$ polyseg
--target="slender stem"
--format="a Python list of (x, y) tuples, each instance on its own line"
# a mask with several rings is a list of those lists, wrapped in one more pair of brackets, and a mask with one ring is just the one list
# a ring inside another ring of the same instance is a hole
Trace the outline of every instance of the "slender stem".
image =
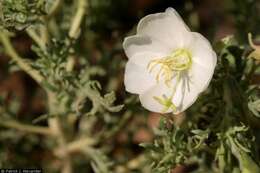
[(46, 48), (45, 44), (39, 36), (35, 31), (35, 30), (31, 28), (27, 28), (26, 31), (27, 33), (34, 41), (42, 50), (45, 50)]
[(43, 78), (38, 71), (32, 68), (28, 63), (28, 62), (18, 55), (18, 54), (13, 47), (8, 36), (4, 33), (0, 31), (0, 40), (2, 43), (7, 54), (8, 55), (16, 62), (19, 67), (33, 78), (37, 83), (41, 84), (41, 83), (43, 80)]
[(40, 37), (42, 41), (45, 45), (47, 45), (49, 41), (49, 36), (48, 25), (48, 21), (47, 17), (43, 17), (41, 18), (43, 23), (45, 24), (41, 26), (40, 29)]
[[(62, 159), (63, 157), (63, 167), (61, 172), (64, 173), (70, 173), (72, 172), (72, 168), (71, 159), (66, 147), (67, 145), (66, 138), (63, 132), (59, 117), (54, 117), (56, 118), (52, 118), (48, 119), (48, 123), (51, 129), (57, 138), (59, 147), (61, 148), (59, 155)], [(57, 113), (56, 112), (56, 98), (54, 93), (48, 92), (48, 96), (49, 112), (53, 114)]]
[[(58, 116), (57, 110), (58, 108), (56, 107), (57, 103), (56, 97), (55, 93), (51, 92), (52, 91), (47, 91), (48, 101), (49, 113), (53, 115), (57, 115), (57, 117), (51, 118), (48, 119), (48, 123), (50, 128), (53, 132), (55, 136), (57, 139), (58, 144), (62, 151), (60, 157), (62, 159), (63, 165), (61, 172), (64, 173), (71, 173), (73, 172), (71, 159), (69, 154), (66, 149), (66, 147), (67, 143), (65, 134), (64, 134), (60, 119)], [(48, 23), (48, 19), (49, 18), (45, 17), (43, 19), (44, 24), (40, 29), (41, 38), (43, 42), (46, 46), (47, 42), (48, 44), (49, 38)]]
[[(69, 33), (69, 37), (75, 39), (77, 38), (80, 27), (80, 25), (84, 16), (86, 12), (87, 2), (87, 0), (78, 0), (77, 12), (72, 20), (71, 29), (70, 27)], [(75, 58), (73, 56), (69, 56), (68, 59), (67, 65), (66, 67), (67, 71), (72, 71), (74, 67), (75, 63)]]
[(12, 128), (26, 132), (42, 134), (43, 135), (54, 135), (52, 131), (49, 128), (37, 126), (24, 124), (11, 120), (7, 120), (3, 121), (0, 121), (0, 125), (8, 128)]
[(52, 6), (49, 13), (47, 17), (48, 19), (55, 15), (58, 10), (61, 6), (62, 2), (62, 0), (56, 0), (52, 5)]
[(69, 35), (70, 37), (75, 39), (77, 36), (80, 26), (82, 20), (86, 12), (87, 2), (87, 0), (78, 0), (78, 4), (77, 11), (72, 21), (72, 23), (71, 27), (69, 31)]
[(70, 173), (72, 172), (72, 168), (71, 159), (69, 153), (67, 152), (66, 143), (66, 139), (62, 130), (60, 122), (58, 118), (50, 118), (48, 121), (50, 127), (55, 134), (56, 138), (57, 136), (58, 143), (60, 147), (60, 150), (59, 155), (63, 160), (63, 167), (61, 172), (64, 173)]
[[(71, 153), (80, 151), (87, 147), (88, 146), (92, 146), (98, 143), (100, 140), (109, 138), (117, 133), (120, 129), (124, 127), (125, 124), (129, 118), (131, 118), (132, 113), (126, 113), (123, 117), (121, 121), (119, 122), (118, 126), (117, 126), (103, 136), (103, 135), (97, 138), (99, 139), (95, 140), (91, 138), (85, 137), (76, 141), (72, 142), (67, 144), (67, 149), (66, 147), (67, 152)], [(62, 153), (62, 149), (59, 148), (55, 150), (55, 153)]]
[[(84, 148), (88, 146), (90, 146), (96, 144), (96, 141), (95, 140), (91, 138), (85, 138), (87, 137), (80, 139), (76, 141), (69, 143), (66, 148), (67, 152), (71, 153), (80, 151)], [(62, 151), (62, 150), (63, 149), (59, 148), (55, 150), (55, 154), (56, 152), (58, 155), (63, 152)]]

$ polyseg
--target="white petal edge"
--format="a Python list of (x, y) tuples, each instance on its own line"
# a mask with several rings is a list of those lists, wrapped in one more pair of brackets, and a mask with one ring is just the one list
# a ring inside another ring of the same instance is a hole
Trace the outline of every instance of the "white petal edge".
[(124, 39), (123, 46), (124, 50), (126, 54), (129, 59), (135, 55), (139, 53), (145, 52), (149, 52), (154, 53), (158, 52), (162, 53), (167, 54), (172, 50), (170, 49), (172, 48), (168, 47), (160, 42), (150, 38), (151, 37), (145, 36), (135, 35), (133, 36), (127, 37)]
[(156, 84), (156, 82), (154, 78), (151, 74), (149, 74), (147, 70), (141, 66), (138, 65), (131, 61), (128, 61), (126, 65), (124, 79), (124, 83), (126, 91), (136, 94), (140, 94), (144, 92)]
[(188, 78), (183, 78), (182, 81), (177, 88), (177, 89), (172, 101), (177, 107), (177, 111), (173, 113), (175, 114), (179, 114), (177, 113), (183, 112), (191, 106), (197, 99), (200, 93), (196, 86), (191, 83), (188, 83)]
[(216, 65), (217, 61), (217, 58), (216, 54), (212, 48), (210, 43), (209, 42), (204, 36), (199, 33), (193, 32), (191, 32), (193, 36), (193, 40), (188, 47), (188, 48), (191, 52), (192, 56), (192, 60), (196, 63), (209, 69), (214, 69)]
[[(160, 52), (156, 53), (146, 52), (141, 52), (143, 53), (139, 53), (132, 57), (129, 61), (133, 61), (132, 62), (139, 65), (140, 66), (141, 66), (149, 71), (148, 68), (148, 64), (153, 60), (162, 58), (168, 55), (169, 54), (163, 53), (158, 53)], [(156, 68), (152, 71), (153, 75), (154, 73), (155, 75), (158, 70), (158, 68)], [(158, 67), (160, 66), (155, 66)]]
[(185, 36), (189, 33), (189, 29), (177, 12), (172, 8), (168, 8), (165, 12), (152, 14), (146, 16), (142, 18), (138, 24), (137, 29), (137, 34), (140, 35), (145, 35), (158, 40), (168, 45), (174, 49), (176, 47), (182, 47), (185, 43)]
[(189, 88), (187, 84), (181, 83), (178, 86), (175, 94), (172, 100), (176, 107), (177, 107), (177, 111), (173, 112), (172, 111), (174, 110), (169, 109), (165, 112), (163, 112), (164, 106), (154, 99), (154, 96), (161, 97), (163, 96), (161, 95), (165, 95), (168, 97), (172, 94), (172, 89), (168, 87), (161, 83), (150, 88), (150, 89), (139, 95), (140, 100), (143, 107), (150, 111), (160, 113), (168, 113), (172, 112), (174, 114), (179, 114), (179, 113), (184, 111), (190, 107), (197, 99), (200, 93), (197, 88), (193, 84), (189, 84)]
[(177, 111), (173, 114), (177, 114), (184, 111), (190, 107), (197, 99), (201, 93), (207, 89), (213, 76), (215, 67), (210, 69), (205, 67), (195, 62), (193, 62), (193, 63), (190, 70), (184, 76), (183, 74), (181, 82), (178, 86), (175, 94), (172, 101), (177, 107)]
[(169, 15), (173, 15), (171, 16), (177, 19), (177, 21), (178, 21), (182, 23), (183, 27), (186, 27), (184, 28), (188, 31), (190, 31), (190, 29), (184, 22), (182, 18), (179, 14), (174, 8), (170, 7), (169, 7), (165, 10), (165, 14), (166, 13)]
[(159, 103), (159, 102), (154, 99), (154, 96), (161, 97), (163, 95), (165, 95), (169, 97), (171, 93), (171, 91), (168, 87), (161, 83), (156, 85), (155, 85), (148, 90), (141, 94), (139, 96), (140, 101), (143, 107), (150, 111), (160, 113), (169, 113), (173, 111), (170, 109), (165, 112), (162, 112), (162, 111), (164, 108), (164, 106)]
[(194, 61), (191, 67), (191, 68), (188, 73), (190, 81), (193, 85), (195, 85), (198, 91), (198, 92), (202, 92), (207, 89), (213, 76), (215, 68), (206, 68), (203, 66), (195, 62)]

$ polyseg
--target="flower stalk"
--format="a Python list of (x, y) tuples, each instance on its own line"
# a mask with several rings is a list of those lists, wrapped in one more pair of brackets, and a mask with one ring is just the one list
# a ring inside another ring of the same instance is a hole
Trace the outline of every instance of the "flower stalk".
[(80, 29), (79, 30), (81, 23), (81, 22), (86, 12), (87, 2), (86, 0), (78, 0), (77, 12), (76, 13), (72, 21), (71, 27), (69, 31), (69, 36), (74, 39), (76, 39), (79, 31)]
[(32, 125), (22, 124), (22, 123), (11, 120), (3, 120), (5, 121), (0, 121), (0, 125), (5, 127), (10, 128), (16, 129), (20, 131), (26, 132), (39, 134), (49, 136), (53, 136), (54, 134), (52, 130), (47, 127), (43, 127)]
[(44, 42), (41, 38), (35, 31), (33, 28), (27, 28), (26, 31), (27, 33), (34, 41), (42, 50), (45, 50), (46, 48), (46, 46)]
[(9, 36), (7, 36), (7, 34), (2, 31), (0, 31), (0, 40), (2, 44), (3, 45), (7, 55), (9, 55), (11, 59), (15, 61), (19, 67), (34, 79), (37, 83), (41, 85), (41, 83), (43, 80), (44, 79), (37, 70), (33, 69), (29, 64), (27, 60), (25, 60), (20, 56), (18, 54), (13, 47), (10, 40)]

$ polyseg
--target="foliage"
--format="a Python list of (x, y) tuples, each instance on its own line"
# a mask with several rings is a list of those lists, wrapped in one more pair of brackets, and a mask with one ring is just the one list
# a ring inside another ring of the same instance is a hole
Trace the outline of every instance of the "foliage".
[[(259, 32), (259, 4), (258, 0), (244, 1), (236, 1), (230, 0), (223, 2), (221, 8), (227, 10), (225, 14), (234, 18), (235, 36), (228, 36), (213, 44), (218, 55), (218, 65), (208, 90), (204, 92), (189, 110), (179, 115), (167, 115), (161, 116), (160, 125), (153, 130), (153, 140), (138, 145), (134, 138), (142, 127), (147, 131), (152, 131), (146, 121), (151, 117), (151, 113), (144, 112), (135, 96), (126, 94), (122, 85), (125, 62), (125, 57), (122, 52), (121, 42), (133, 25), (132, 20), (136, 19), (143, 15), (147, 9), (139, 9), (137, 16), (126, 16), (131, 14), (130, 5), (135, 2), (126, 0), (122, 1), (82, 0), (0, 0), (0, 36), (1, 68), (3, 62), (5, 67), (0, 69), (0, 78), (1, 82), (10, 78), (17, 73), (11, 70), (13, 64), (26, 73), (25, 84), (21, 82), (14, 90), (4, 90), (0, 87), (0, 168), (42, 168), (48, 172), (84, 172), (107, 173), (111, 172), (166, 173), (181, 165), (191, 172), (198, 173), (260, 172), (259, 168), (260, 162), (259, 151), (260, 136), (258, 132), (260, 127), (259, 72), (258, 50), (248, 44), (247, 35), (251, 31), (257, 40)], [(203, 25), (199, 25), (200, 16), (197, 11), (199, 6), (191, 1), (175, 1), (176, 8), (181, 10), (180, 14), (185, 14), (185, 18), (191, 27), (203, 31)], [(26, 100), (14, 91), (24, 87), (27, 93)], [(163, 10), (165, 2), (154, 2), (154, 8), (158, 8), (157, 12)], [(216, 30), (222, 26), (210, 23), (206, 28)], [(34, 110), (35, 103), (42, 106), (39, 112)], [(11, 63), (7, 64), (8, 57)], [(25, 107), (30, 111), (24, 111)]]
[(233, 37), (226, 37), (223, 41), (218, 43), (219, 56), (217, 69), (210, 88), (200, 98), (186, 114), (187, 120), (181, 124), (181, 128), (171, 124), (171, 129), (164, 126), (159, 129), (160, 134), (160, 138), (156, 140), (153, 145), (148, 147), (149, 150), (152, 150), (151, 155), (155, 163), (154, 172), (165, 172), (180, 163), (190, 164), (193, 163), (201, 163), (201, 167), (199, 172), (232, 172), (239, 168), (245, 173), (247, 169), (250, 172), (259, 172), (259, 149), (257, 145), (253, 128), (259, 128), (258, 110), (259, 104), (259, 87), (251, 83), (252, 80), (256, 74), (256, 70), (258, 62), (248, 58), (249, 53), (248, 49), (239, 47)]
[(29, 0), (1, 0), (1, 12), (2, 10), (1, 19), (1, 25), (2, 25), (6, 28), (10, 29), (14, 29), (21, 30), (29, 26), (29, 25), (34, 24), (41, 21), (39, 17), (45, 14), (46, 14), (46, 1), (44, 0), (39, 0), (35, 1)]

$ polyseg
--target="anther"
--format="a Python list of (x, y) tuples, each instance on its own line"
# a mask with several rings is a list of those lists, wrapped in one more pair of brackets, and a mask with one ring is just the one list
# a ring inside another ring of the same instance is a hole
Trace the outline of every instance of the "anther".
[[(147, 68), (149, 71), (149, 73), (152, 73), (155, 69), (156, 66), (159, 66), (159, 70), (156, 75), (156, 80), (158, 84), (159, 82), (161, 77), (164, 77), (164, 81), (166, 86), (170, 88), (172, 88), (172, 92), (169, 98), (164, 95), (160, 97), (155, 96), (154, 99), (159, 103), (164, 106), (163, 112), (165, 112), (169, 109), (172, 109), (175, 113), (177, 109), (177, 108), (173, 102), (172, 101), (172, 100), (174, 96), (178, 85), (180, 81), (181, 72), (182, 72), (189, 69), (192, 63), (191, 55), (189, 51), (185, 49), (178, 49), (174, 51), (170, 54), (171, 55), (159, 59), (155, 59), (150, 61), (147, 66)], [(171, 86), (171, 82), (174, 77), (177, 77), (176, 84), (173, 86)]]

